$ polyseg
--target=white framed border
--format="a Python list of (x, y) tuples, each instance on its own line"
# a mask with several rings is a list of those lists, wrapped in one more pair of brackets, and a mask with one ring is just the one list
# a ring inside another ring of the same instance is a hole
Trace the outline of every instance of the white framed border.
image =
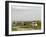
[[(26, 4), (14, 3), (9, 3), (9, 34), (21, 34), (32, 33), (42, 33), (44, 29), (42, 28), (44, 28), (43, 19), (43, 5), (33, 4)], [(11, 5), (19, 5), (30, 6), (34, 6), (38, 7), (36, 6), (40, 7), (41, 6), (42, 7), (41, 12), (41, 22), (42, 26), (41, 24), (41, 30), (34, 30), (22, 31), (11, 31)]]

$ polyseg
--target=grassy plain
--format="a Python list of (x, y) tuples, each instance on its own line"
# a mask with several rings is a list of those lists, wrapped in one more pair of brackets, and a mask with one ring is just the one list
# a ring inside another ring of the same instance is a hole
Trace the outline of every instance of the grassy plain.
[[(14, 20), (12, 23), (12, 31), (18, 31), (29, 30), (33, 30), (31, 29), (36, 30), (41, 29), (41, 21), (37, 20), (36, 22), (37, 24), (38, 25), (33, 27), (32, 25), (32, 21), (25, 21), (17, 22), (17, 24)], [(23, 23), (22, 24), (22, 22), (23, 22)]]

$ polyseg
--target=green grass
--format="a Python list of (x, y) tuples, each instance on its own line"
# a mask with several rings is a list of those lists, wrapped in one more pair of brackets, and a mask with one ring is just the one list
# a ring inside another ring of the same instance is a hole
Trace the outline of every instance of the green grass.
[(12, 28), (12, 31), (17, 31), (17, 28)]
[[(26, 29), (31, 28), (35, 30), (41, 29), (41, 21), (40, 22), (39, 20), (35, 22), (39, 25), (32, 27), (31, 23), (32, 25), (32, 21), (24, 21), (23, 25), (21, 22), (16, 24), (15, 20), (14, 22), (12, 22), (12, 31), (17, 31), (17, 28), (13, 28), (14, 27), (18, 27), (19, 25), (19, 28), (28, 28)], [(25, 24), (25, 25), (24, 26), (24, 24)]]

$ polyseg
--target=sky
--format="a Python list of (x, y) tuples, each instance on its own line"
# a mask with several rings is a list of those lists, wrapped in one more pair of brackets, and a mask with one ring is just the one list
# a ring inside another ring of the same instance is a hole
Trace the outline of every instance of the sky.
[(31, 6), (22, 6), (16, 5), (12, 5), (11, 8), (11, 18), (13, 22), (14, 20), (17, 21), (30, 21), (37, 20), (41, 20), (41, 7)]

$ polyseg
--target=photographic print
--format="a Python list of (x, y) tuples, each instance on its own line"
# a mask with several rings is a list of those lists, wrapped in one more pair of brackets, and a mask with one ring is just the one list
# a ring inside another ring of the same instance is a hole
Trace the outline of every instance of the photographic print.
[[(30, 2), (25, 2), (13, 1), (6, 1), (6, 13), (7, 11), (6, 15), (7, 19), (6, 17), (6, 25), (7, 23), (6, 28), (6, 32), (7, 32), (9, 32), (5, 34), (8, 35), (17, 35), (15, 34), (19, 35), (23, 34), (21, 35), (26, 34), (36, 34), (45, 33), (44, 29), (46, 28), (44, 28), (45, 26), (44, 22), (45, 24), (44, 20), (45, 21), (44, 17), (45, 18), (44, 14), (45, 16), (44, 12), (45, 14), (45, 4), (44, 3), (40, 3)], [(9, 31), (7, 31), (7, 30), (8, 30)]]

